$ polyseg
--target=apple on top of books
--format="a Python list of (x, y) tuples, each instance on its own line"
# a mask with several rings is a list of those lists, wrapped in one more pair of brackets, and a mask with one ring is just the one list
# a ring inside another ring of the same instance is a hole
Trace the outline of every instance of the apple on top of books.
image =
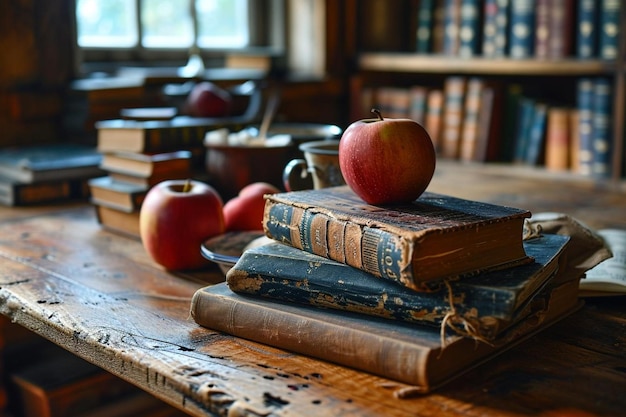
[(339, 159), (340, 169), (346, 182), (355, 193), (367, 203), (374, 205), (397, 204), (414, 201), (426, 190), (434, 174), (436, 162), (436, 153), (430, 136), (420, 124), (410, 119), (385, 119), (379, 110), (372, 109), (378, 118), (360, 120), (350, 124), (341, 137), (339, 145)]

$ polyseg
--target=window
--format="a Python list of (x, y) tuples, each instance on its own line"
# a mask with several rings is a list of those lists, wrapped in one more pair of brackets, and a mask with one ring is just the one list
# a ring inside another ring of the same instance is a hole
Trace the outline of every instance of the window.
[(191, 48), (199, 48), (202, 53), (216, 56), (226, 51), (260, 49), (266, 48), (274, 53), (281, 49), (282, 35), (275, 29), (283, 26), (281, 22), (284, 0), (76, 0), (76, 22), (77, 44), (84, 61), (141, 61), (186, 59)]

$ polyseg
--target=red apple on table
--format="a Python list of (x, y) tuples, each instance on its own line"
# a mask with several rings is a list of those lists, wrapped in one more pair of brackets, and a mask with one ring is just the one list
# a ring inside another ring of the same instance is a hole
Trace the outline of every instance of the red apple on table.
[(197, 84), (193, 87), (186, 100), (186, 109), (188, 114), (195, 117), (223, 117), (229, 114), (232, 106), (233, 99), (231, 94), (226, 90), (211, 82), (205, 81)]
[(223, 203), (221, 197), (214, 188), (205, 183), (192, 180), (168, 180), (157, 184), (148, 192), (141, 207), (140, 214), (140, 232), (142, 243), (155, 262), (169, 270), (186, 270), (197, 269), (210, 263), (201, 255), (200, 246), (206, 239), (223, 233), (225, 229), (223, 214)]
[(369, 204), (378, 205), (407, 203), (417, 199), (427, 188), (434, 174), (436, 162), (436, 153), (429, 135), (421, 125), (411, 119), (384, 119), (379, 110), (372, 110), (378, 117), (374, 119), (366, 119), (357, 121), (348, 126), (340, 139), (339, 150), (340, 169), (346, 182), (356, 194)]
[(224, 218), (227, 231), (263, 230), (262, 222), (265, 204), (264, 194), (275, 194), (280, 191), (276, 186), (265, 182), (255, 182), (244, 187), (239, 191), (238, 195), (227, 202), (224, 206)]

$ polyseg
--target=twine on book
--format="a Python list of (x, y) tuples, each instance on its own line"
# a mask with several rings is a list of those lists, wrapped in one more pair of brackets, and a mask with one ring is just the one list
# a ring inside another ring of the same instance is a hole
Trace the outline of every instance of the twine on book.
[(464, 317), (458, 313), (454, 304), (454, 295), (452, 287), (448, 279), (444, 280), (444, 282), (448, 290), (448, 295), (450, 310), (445, 315), (442, 321), (440, 329), (441, 345), (441, 350), (438, 357), (438, 359), (446, 348), (446, 328), (448, 327), (461, 336), (471, 338), (478, 342), (481, 342), (492, 345), (489, 341), (480, 334), (478, 323), (475, 323), (471, 320)]

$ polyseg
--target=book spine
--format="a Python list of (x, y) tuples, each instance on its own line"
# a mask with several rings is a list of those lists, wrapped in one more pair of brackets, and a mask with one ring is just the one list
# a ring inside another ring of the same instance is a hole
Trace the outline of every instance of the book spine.
[(576, 33), (576, 56), (579, 58), (589, 59), (595, 57), (597, 53), (596, 47), (597, 33), (597, 22), (596, 18), (597, 14), (597, 0), (578, 0), (578, 9)]
[(467, 89), (464, 106), (464, 117), (463, 121), (460, 151), (460, 160), (465, 161), (472, 161), (476, 160), (476, 152), (478, 144), (479, 116), (481, 105), (482, 91), (484, 87), (484, 81), (479, 78), (469, 78), (467, 85)]
[(439, 152), (441, 148), (441, 129), (443, 117), (443, 111), (444, 95), (442, 90), (438, 89), (433, 89), (427, 93), (427, 104), (425, 124), (425, 128), (429, 135), (437, 152)]
[(619, 21), (620, 17), (621, 0), (602, 0), (600, 14), (599, 51), (599, 57), (602, 59), (612, 60), (618, 58), (619, 45), (620, 23)]
[(302, 250), (355, 267), (376, 276), (392, 280), (408, 286), (415, 287), (410, 263), (412, 259), (412, 249), (397, 236), (381, 230), (339, 221), (321, 213), (272, 201), (266, 201), (264, 226), (267, 237), (285, 243)]
[(592, 124), (593, 138), (592, 142), (593, 156), (592, 175), (600, 177), (606, 177), (610, 176), (611, 159), (611, 148), (610, 144), (611, 130), (610, 124), (611, 118), (611, 84), (609, 80), (603, 78), (599, 78), (594, 81), (593, 100), (593, 115)]
[(526, 149), (526, 153), (525, 162), (530, 165), (537, 165), (541, 163), (544, 148), (548, 106), (544, 103), (535, 103), (535, 108), (533, 113), (533, 117), (529, 133), (528, 142)]
[(548, 114), (546, 140), (545, 163), (546, 168), (550, 170), (568, 170), (570, 158), (569, 155), (570, 144), (569, 121), (569, 116), (570, 110), (567, 108), (560, 108), (554, 107), (549, 109)]
[(412, 86), (409, 91), (410, 99), (409, 118), (413, 120), (422, 125), (426, 124), (425, 123), (425, 118), (427, 106), (426, 100), (427, 98), (428, 90), (426, 87), (418, 86)]
[(549, 32), (550, 36), (548, 40), (548, 58), (553, 59), (560, 59), (569, 55), (572, 48), (572, 23), (574, 18), (573, 13), (573, 9), (574, 5), (572, 0), (550, 0), (549, 11), (550, 22), (549, 25)]
[(533, 56), (533, 50), (534, 42), (533, 37), (535, 18), (535, 0), (511, 0), (511, 19), (509, 29), (509, 42), (510, 40), (509, 55), (512, 58), (529, 58)]
[(591, 78), (580, 78), (577, 84), (578, 134), (578, 140), (579, 144), (578, 151), (578, 161), (579, 173), (587, 176), (591, 175), (593, 160), (593, 148), (592, 144), (593, 138), (593, 81)]
[(518, 84), (510, 84), (506, 89), (503, 108), (504, 108), (503, 123), (504, 127), (501, 140), (502, 141), (498, 159), (505, 162), (513, 162), (515, 155), (516, 141), (520, 128), (519, 124), (520, 104), (523, 88)]
[(459, 55), (463, 57), (471, 57), (479, 54), (480, 37), (479, 39), (481, 17), (480, 13), (481, 9), (480, 4), (478, 0), (462, 0), (460, 14), (459, 48)]
[(460, 30), (461, 8), (461, 0), (444, 0), (445, 6), (443, 49), (443, 55), (453, 56), (458, 55), (459, 51), (460, 41), (459, 34)]
[(535, 38), (534, 40), (535, 44), (534, 45), (535, 57), (539, 59), (546, 59), (549, 55), (549, 40), (552, 34), (550, 33), (551, 23), (550, 9), (551, 7), (550, 0), (536, 0), (535, 17), (535, 29), (534, 34)]
[(433, 17), (434, 10), (433, 5), (434, 0), (421, 0), (418, 11), (416, 38), (416, 52), (425, 54), (432, 52), (432, 43)]
[(516, 137), (514, 150), (513, 161), (517, 163), (524, 163), (526, 151), (528, 145), (529, 135), (534, 115), (535, 105), (535, 101), (532, 99), (527, 97), (523, 97), (519, 99), (518, 108), (518, 117)]
[(466, 87), (466, 79), (463, 77), (454, 76), (446, 78), (444, 89), (444, 116), (442, 121), (443, 125), (441, 145), (441, 156), (448, 159), (458, 159), (459, 155), (459, 148), (463, 117), (463, 110)]

